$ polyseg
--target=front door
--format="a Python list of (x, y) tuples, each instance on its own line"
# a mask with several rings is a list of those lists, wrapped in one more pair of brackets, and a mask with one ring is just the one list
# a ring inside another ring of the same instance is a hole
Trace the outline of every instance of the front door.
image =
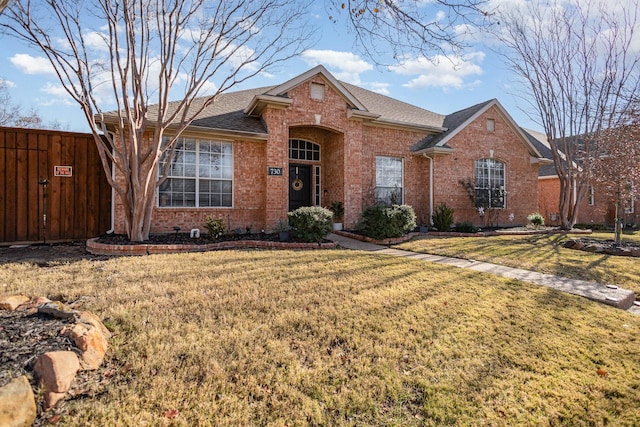
[(299, 165), (289, 164), (289, 212), (303, 206), (311, 206), (312, 195), (311, 190), (312, 186), (311, 179), (311, 166), (307, 165)]

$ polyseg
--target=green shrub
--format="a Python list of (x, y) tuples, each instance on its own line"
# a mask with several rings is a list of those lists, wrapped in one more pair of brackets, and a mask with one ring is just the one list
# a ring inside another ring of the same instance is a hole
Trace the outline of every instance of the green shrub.
[(527, 218), (533, 226), (543, 226), (545, 222), (544, 218), (538, 211), (527, 216)]
[(451, 227), (454, 221), (454, 209), (449, 207), (444, 203), (442, 203), (436, 207), (432, 216), (434, 227), (439, 231), (448, 231)]
[(289, 224), (297, 237), (306, 242), (320, 242), (332, 231), (333, 225), (333, 214), (330, 210), (320, 207), (302, 207), (288, 213), (289, 220)]
[(464, 221), (466, 222), (459, 222), (455, 224), (455, 229), (457, 232), (474, 233), (478, 231), (478, 228), (468, 221)]
[(209, 238), (214, 240), (218, 238), (223, 234), (224, 230), (224, 224), (222, 218), (214, 218), (208, 215), (205, 219), (205, 227), (207, 230)]
[(360, 226), (365, 235), (377, 239), (381, 239), (393, 237), (399, 237), (414, 229), (416, 226), (415, 218), (416, 219), (415, 213), (412, 207), (407, 205), (374, 205), (365, 209), (362, 215)]

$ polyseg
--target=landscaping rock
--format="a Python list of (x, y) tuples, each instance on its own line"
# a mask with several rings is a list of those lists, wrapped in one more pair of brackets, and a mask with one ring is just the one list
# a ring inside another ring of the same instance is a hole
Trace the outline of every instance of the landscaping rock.
[(39, 306), (38, 312), (50, 315), (57, 318), (70, 318), (75, 316), (79, 311), (74, 310), (63, 303), (58, 301), (52, 301)]
[(99, 329), (106, 339), (111, 338), (112, 335), (110, 331), (106, 328), (102, 322), (96, 315), (88, 311), (84, 311), (79, 313), (76, 317), (76, 322), (88, 326), (93, 326)]
[(573, 248), (575, 246), (577, 242), (574, 240), (567, 240), (563, 245), (564, 248)]
[(33, 391), (27, 377), (23, 375), (17, 378), (0, 388), (0, 426), (7, 427), (27, 427), (33, 425), (37, 412)]
[(8, 296), (0, 298), (0, 309), (12, 311), (25, 302), (29, 301), (29, 297), (21, 295), (15, 296)]
[(22, 310), (30, 312), (30, 314), (34, 314), (38, 311), (38, 307), (44, 304), (52, 302), (48, 298), (44, 297), (39, 297), (30, 299), (26, 302), (17, 307), (17, 310)]
[(74, 352), (68, 351), (57, 351), (53, 352), (48, 352), (40, 356), (37, 360), (34, 366), (34, 370), (39, 380), (45, 386), (45, 391), (49, 392), (64, 393), (69, 389), (74, 378), (80, 367), (79, 361), (77, 356)]
[(77, 347), (82, 351), (80, 362), (83, 370), (92, 370), (96, 369), (102, 364), (107, 348), (107, 340), (100, 328), (90, 324), (78, 323), (70, 327), (63, 328), (61, 334), (72, 339)]

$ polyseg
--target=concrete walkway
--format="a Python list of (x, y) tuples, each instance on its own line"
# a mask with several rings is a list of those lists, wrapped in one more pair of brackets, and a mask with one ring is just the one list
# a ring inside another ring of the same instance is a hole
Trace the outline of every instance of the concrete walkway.
[(385, 246), (364, 242), (331, 233), (327, 238), (336, 242), (341, 246), (348, 249), (368, 251), (388, 255), (454, 266), (514, 279), (536, 284), (583, 297), (640, 315), (640, 307), (635, 305), (635, 292), (610, 285), (606, 286), (595, 282), (572, 279), (484, 262), (419, 253), (389, 248)]

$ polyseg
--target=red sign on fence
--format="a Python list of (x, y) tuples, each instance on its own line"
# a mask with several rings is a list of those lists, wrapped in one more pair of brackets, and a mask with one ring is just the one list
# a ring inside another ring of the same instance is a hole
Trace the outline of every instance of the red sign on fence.
[(65, 177), (72, 177), (73, 175), (72, 166), (54, 166), (54, 176)]

